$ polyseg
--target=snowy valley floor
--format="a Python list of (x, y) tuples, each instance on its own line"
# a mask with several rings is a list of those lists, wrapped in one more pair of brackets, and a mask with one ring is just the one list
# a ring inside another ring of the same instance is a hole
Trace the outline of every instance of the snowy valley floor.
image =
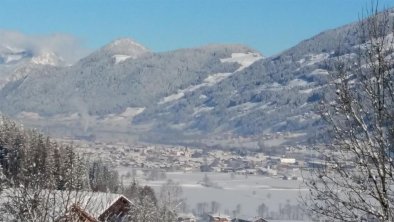
[[(269, 214), (276, 214), (287, 207), (291, 206), (294, 212), (299, 202), (299, 197), (307, 192), (306, 188), (302, 186), (302, 181), (298, 180), (283, 180), (279, 178), (274, 178), (262, 176), (250, 175), (232, 175), (229, 173), (213, 173), (191, 172), (167, 172), (166, 179), (153, 181), (148, 181), (141, 178), (137, 172), (136, 180), (143, 185), (148, 185), (154, 188), (156, 192), (160, 192), (160, 187), (169, 179), (179, 183), (183, 189), (183, 195), (186, 200), (189, 211), (197, 210), (197, 204), (206, 202), (210, 206), (211, 202), (215, 201), (219, 203), (219, 214), (233, 216), (233, 211), (240, 207), (240, 212), (238, 216), (249, 218), (257, 215), (258, 206), (264, 203), (268, 208)], [(201, 185), (205, 174), (215, 187), (208, 187)], [(282, 217), (286, 218), (286, 215), (277, 215), (274, 217)], [(123, 181), (125, 182), (132, 181), (131, 177)], [(122, 169), (123, 172), (127, 172), (127, 169)], [(302, 212), (298, 208), (300, 215)]]

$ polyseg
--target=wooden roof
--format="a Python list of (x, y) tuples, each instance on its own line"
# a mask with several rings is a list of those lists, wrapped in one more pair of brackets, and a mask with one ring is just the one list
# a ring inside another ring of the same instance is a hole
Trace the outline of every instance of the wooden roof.
[(98, 220), (96, 219), (88, 213), (77, 204), (73, 204), (71, 208), (71, 214), (72, 214), (70, 219), (73, 221), (77, 220), (79, 222), (98, 222)]
[(129, 210), (132, 204), (132, 202), (127, 198), (122, 195), (112, 202), (112, 204), (98, 217), (99, 221), (105, 221), (113, 217), (121, 217), (125, 215)]

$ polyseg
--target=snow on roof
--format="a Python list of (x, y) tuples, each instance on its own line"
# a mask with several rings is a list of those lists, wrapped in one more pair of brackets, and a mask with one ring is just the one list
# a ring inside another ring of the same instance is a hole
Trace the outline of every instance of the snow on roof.
[[(48, 211), (50, 217), (54, 218), (59, 217), (65, 215), (67, 211), (71, 209), (73, 205), (78, 205), (79, 208), (93, 216), (97, 216), (104, 210), (108, 208), (112, 202), (114, 198), (119, 198), (119, 194), (106, 193), (86, 191), (70, 191), (48, 190), (40, 190), (38, 195), (42, 196), (42, 198), (49, 198), (48, 202), (54, 203)], [(0, 204), (5, 203), (8, 199), (17, 197), (24, 194), (25, 190), (22, 188), (20, 189), (15, 188), (11, 189), (3, 190), (0, 196)], [(34, 194), (38, 192), (31, 191)]]
[(121, 199), (125, 199), (127, 201), (131, 204), (133, 204), (133, 202), (123, 195), (120, 195), (110, 203), (99, 215), (96, 216), (101, 216), (103, 214), (112, 206), (118, 201)]
[(231, 219), (231, 217), (227, 215), (218, 213), (213, 214), (209, 215), (210, 216), (216, 218), (222, 218)]

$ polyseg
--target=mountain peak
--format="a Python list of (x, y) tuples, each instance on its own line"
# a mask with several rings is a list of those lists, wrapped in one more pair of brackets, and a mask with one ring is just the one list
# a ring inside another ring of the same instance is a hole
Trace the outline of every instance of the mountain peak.
[(107, 47), (125, 47), (123, 46), (130, 47), (137, 47), (142, 49), (147, 50), (144, 46), (138, 43), (132, 39), (130, 38), (121, 38), (117, 39), (108, 44)]
[(54, 52), (46, 51), (47, 52), (43, 52), (38, 55), (33, 57), (31, 60), (32, 64), (48, 65), (56, 66), (61, 64), (63, 63), (63, 59), (55, 54)]
[(81, 61), (82, 63), (96, 61), (110, 58), (116, 64), (124, 61), (128, 59), (135, 59), (145, 55), (149, 53), (150, 51), (142, 45), (129, 38), (121, 38), (113, 41), (94, 52), (87, 57), (83, 58)]
[(133, 58), (137, 58), (137, 57), (150, 51), (147, 48), (140, 44), (129, 38), (122, 38), (113, 41), (101, 49), (110, 55), (122, 55), (129, 56)]

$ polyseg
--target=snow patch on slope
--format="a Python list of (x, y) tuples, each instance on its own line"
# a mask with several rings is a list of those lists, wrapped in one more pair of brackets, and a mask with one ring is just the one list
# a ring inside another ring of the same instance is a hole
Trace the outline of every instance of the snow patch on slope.
[(115, 64), (117, 64), (126, 60), (132, 57), (129, 55), (114, 55), (113, 57), (115, 60)]
[(329, 75), (328, 71), (324, 69), (317, 69), (313, 70), (309, 75), (311, 76), (318, 75)]
[(179, 91), (175, 94), (170, 95), (161, 99), (159, 103), (157, 104), (161, 105), (159, 104), (164, 104), (170, 102), (180, 99), (186, 95), (183, 93), (187, 91), (187, 89), (183, 90), (177, 90)]
[(194, 108), (194, 113), (192, 115), (194, 116), (199, 113), (204, 112), (208, 112), (214, 109), (214, 107), (209, 107), (204, 106), (200, 107)]
[(330, 55), (327, 53), (322, 53), (320, 54), (310, 54), (303, 58), (298, 61), (297, 62), (302, 65), (307, 66), (313, 65), (317, 63), (321, 62), (327, 59)]
[(150, 51), (149, 50), (140, 44), (128, 38), (122, 38), (124, 39), (119, 39), (112, 42), (107, 45), (100, 50), (103, 51), (107, 54), (112, 56), (116, 61), (121, 62), (125, 60), (130, 58), (135, 59), (140, 57), (148, 53)]
[(212, 86), (222, 81), (232, 75), (232, 73), (216, 73), (218, 74), (214, 74), (209, 76), (205, 79), (204, 78), (204, 82), (203, 84), (205, 85)]
[(254, 53), (248, 52), (250, 53), (232, 53), (231, 57), (219, 60), (223, 63), (227, 63), (229, 62), (233, 63), (237, 63), (241, 65), (239, 68), (232, 73), (220, 73), (212, 74), (205, 78), (201, 84), (196, 85), (187, 87), (186, 89), (178, 90), (177, 93), (165, 97), (158, 102), (159, 105), (178, 100), (185, 96), (185, 93), (194, 91), (202, 87), (212, 86), (224, 80), (232, 75), (236, 72), (240, 71), (246, 68), (255, 62), (263, 58), (259, 53)]
[(230, 62), (234, 62), (239, 64), (242, 66), (235, 71), (236, 72), (240, 71), (246, 68), (255, 62), (263, 58), (261, 54), (257, 53), (253, 53), (249, 52), (250, 53), (232, 53), (231, 58), (227, 58), (219, 60), (223, 63)]
[(217, 73), (209, 76), (203, 80), (203, 83), (196, 85), (187, 87), (186, 89), (178, 90), (179, 91), (175, 94), (173, 94), (163, 98), (158, 104), (164, 104), (170, 102), (175, 101), (184, 97), (186, 93), (195, 91), (196, 90), (203, 87), (209, 86), (213, 86), (218, 83), (222, 81), (232, 75), (234, 73)]
[(19, 60), (23, 59), (23, 55), (19, 54), (12, 54), (14, 55), (10, 55), (6, 56), (4, 62), (7, 64), (15, 61), (19, 61)]
[(147, 51), (147, 49), (142, 45), (136, 42), (129, 38), (120, 38), (122, 39), (118, 39), (112, 42), (109, 47), (118, 47), (133, 46), (142, 50)]
[(107, 115), (104, 119), (104, 122), (109, 122), (120, 121), (131, 120), (137, 115), (141, 113), (145, 110), (145, 107), (128, 107), (123, 113), (117, 114), (111, 114)]

